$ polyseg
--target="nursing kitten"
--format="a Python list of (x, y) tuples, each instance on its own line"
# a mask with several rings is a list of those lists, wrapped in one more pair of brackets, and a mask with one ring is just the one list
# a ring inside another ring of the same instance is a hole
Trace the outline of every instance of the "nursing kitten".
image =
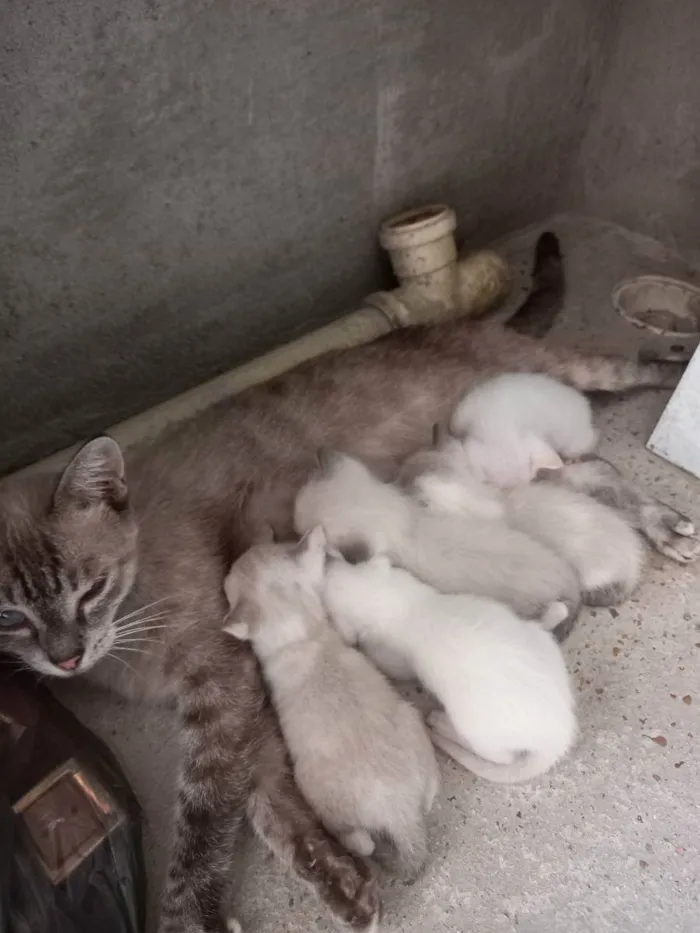
[(599, 437), (593, 426), (590, 402), (581, 393), (546, 375), (519, 373), (506, 373), (481, 383), (468, 393), (455, 408), (450, 421), (450, 432), (462, 440), (477, 478), (503, 488), (530, 482), (539, 470), (545, 468), (555, 469), (562, 466), (562, 459), (576, 459), (593, 450)]
[(324, 532), (319, 526), (296, 545), (272, 544), (254, 546), (235, 562), (226, 579), (225, 590), (232, 612), (224, 629), (242, 640), (249, 640), (260, 662), (292, 760), (297, 784), (327, 828), (351, 850), (364, 857), (373, 854), (377, 841), (388, 840), (395, 849), (397, 871), (407, 879), (416, 879), (427, 858), (426, 817), (432, 806), (440, 782), (437, 762), (421, 716), (411, 704), (401, 698), (380, 672), (357, 650), (347, 646), (330, 623), (321, 600), (325, 571), (326, 552)]
[[(562, 654), (551, 634), (535, 623), (522, 621), (507, 607), (489, 599), (466, 595), (445, 595), (422, 583), (406, 571), (391, 566), (387, 558), (382, 557), (354, 566), (338, 560), (329, 564), (326, 578), (325, 601), (335, 625), (349, 643), (358, 643), (380, 666), (387, 655), (394, 656), (445, 708), (429, 716), (434, 743), (470, 771), (487, 780), (504, 783), (530, 780), (550, 769), (572, 747), (576, 732), (574, 699)], [(384, 653), (374, 654), (378, 644)]]
[(580, 601), (580, 587), (576, 573), (566, 561), (534, 540), (506, 526), (503, 522), (441, 514), (422, 507), (396, 486), (383, 483), (358, 459), (325, 450), (321, 455), (322, 465), (297, 495), (295, 507), (295, 526), (302, 534), (319, 524), (323, 526), (330, 542), (347, 558), (357, 561), (385, 553), (396, 563), (443, 592), (467, 592), (490, 597), (506, 603), (525, 618), (538, 618), (552, 628), (575, 617)]
[(408, 460), (399, 475), (414, 496), (428, 507), (447, 514), (482, 515), (488, 507), (508, 525), (534, 538), (564, 558), (577, 572), (581, 583), (583, 603), (590, 605), (614, 605), (627, 599), (638, 584), (643, 567), (644, 555), (640, 540), (628, 522), (617, 512), (586, 495), (547, 480), (558, 472), (545, 469), (537, 482), (500, 491), (477, 480), (462, 442), (438, 433), (435, 448), (426, 455), (416, 455)]

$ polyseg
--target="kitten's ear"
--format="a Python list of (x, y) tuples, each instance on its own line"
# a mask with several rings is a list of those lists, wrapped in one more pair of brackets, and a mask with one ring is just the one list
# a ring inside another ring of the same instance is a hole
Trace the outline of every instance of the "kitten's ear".
[(316, 580), (321, 580), (324, 574), (325, 566), (327, 540), (323, 527), (319, 524), (306, 534), (297, 544), (295, 550), (300, 565)]
[(539, 437), (535, 435), (530, 435), (527, 440), (529, 451), (530, 474), (533, 479), (542, 471), (552, 471), (561, 469), (564, 465), (563, 461), (557, 452), (548, 444)]
[(250, 640), (250, 632), (248, 622), (232, 622), (224, 626), (224, 630), (239, 640), (244, 641)]
[(62, 474), (55, 492), (53, 502), (54, 508), (77, 507), (87, 508), (105, 504), (117, 510), (124, 509), (127, 501), (127, 489), (124, 460), (119, 445), (111, 437), (101, 436), (84, 445), (75, 455)]
[(317, 451), (317, 461), (320, 468), (323, 472), (330, 472), (343, 461), (344, 455), (338, 451), (328, 447), (320, 447)]
[(231, 611), (235, 609), (240, 599), (241, 593), (240, 583), (238, 575), (234, 567), (228, 574), (224, 582), (224, 591)]

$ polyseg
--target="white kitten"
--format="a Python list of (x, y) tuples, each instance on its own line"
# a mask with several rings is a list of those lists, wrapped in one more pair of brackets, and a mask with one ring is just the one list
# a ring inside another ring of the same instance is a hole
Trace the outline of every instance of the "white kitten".
[(445, 711), (430, 715), (434, 743), (472, 772), (491, 781), (506, 783), (532, 779), (552, 767), (572, 746), (576, 732), (574, 699), (562, 654), (552, 636), (535, 623), (522, 621), (508, 608), (491, 600), (472, 596), (440, 594), (382, 557), (354, 566), (339, 560), (328, 564), (325, 595), (326, 605), (336, 626), (348, 643), (358, 643), (380, 666), (386, 659), (411, 673), (440, 701)]
[(465, 516), (482, 515), (487, 508), (498, 514), (512, 527), (536, 539), (561, 556), (576, 569), (581, 582), (583, 602), (590, 605), (612, 605), (622, 602), (629, 597), (639, 582), (644, 563), (644, 550), (638, 536), (621, 514), (585, 495), (546, 480), (548, 475), (559, 480), (559, 474), (546, 471), (544, 480), (501, 492), (477, 480), (461, 441), (442, 435), (436, 438), (437, 445), (432, 451), (409, 458), (402, 468), (401, 477), (409, 481), (409, 491), (427, 506), (437, 511)]
[(232, 610), (226, 630), (238, 638), (249, 639), (260, 662), (294, 766), (298, 787), (329, 830), (359, 855), (371, 855), (378, 839), (393, 843), (398, 859), (396, 869), (408, 879), (417, 876), (427, 857), (426, 818), (438, 789), (439, 774), (432, 746), (419, 712), (402, 698), (360, 652), (346, 645), (329, 621), (321, 599), (325, 567), (325, 536), (319, 527), (297, 545), (255, 545), (236, 562), (227, 576), (225, 588)]
[(365, 560), (375, 554), (388, 554), (392, 561), (443, 592), (467, 592), (491, 597), (508, 604), (519, 614), (528, 618), (541, 618), (550, 628), (575, 617), (580, 601), (580, 584), (574, 569), (562, 558), (533, 539), (499, 521), (443, 514), (424, 508), (396, 486), (384, 483), (357, 459), (328, 452), (324, 455), (324, 465), (301, 490), (295, 503), (295, 526), (302, 534), (319, 524), (323, 526), (330, 542), (350, 561)]
[(467, 394), (455, 409), (450, 424), (451, 433), (462, 439), (477, 478), (503, 488), (529, 482), (540, 469), (555, 469), (562, 466), (562, 459), (576, 459), (594, 449), (599, 438), (593, 426), (590, 403), (583, 394), (546, 375), (527, 373), (502, 374), (486, 381)]

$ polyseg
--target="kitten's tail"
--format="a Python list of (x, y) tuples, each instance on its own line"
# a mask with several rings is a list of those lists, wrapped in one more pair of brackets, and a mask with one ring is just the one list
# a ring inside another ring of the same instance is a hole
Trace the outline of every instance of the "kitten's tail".
[(387, 840), (390, 844), (392, 851), (388, 854), (382, 845), (375, 854), (387, 864), (387, 868), (394, 874), (408, 882), (414, 882), (423, 872), (429, 855), (425, 817), (421, 817), (415, 822), (407, 822), (398, 827), (394, 826), (382, 832), (382, 841)]
[(532, 286), (528, 296), (507, 322), (505, 326), (519, 333), (537, 338), (543, 337), (551, 328), (564, 303), (566, 285), (564, 261), (557, 236), (549, 230), (540, 235), (536, 243), (532, 275)]
[(464, 767), (483, 779), (498, 783), (515, 783), (529, 781), (550, 770), (562, 756), (565, 750), (559, 749), (554, 753), (526, 752), (522, 757), (510, 764), (495, 763), (482, 758), (455, 742), (450, 740), (433, 730), (432, 738), (435, 745)]

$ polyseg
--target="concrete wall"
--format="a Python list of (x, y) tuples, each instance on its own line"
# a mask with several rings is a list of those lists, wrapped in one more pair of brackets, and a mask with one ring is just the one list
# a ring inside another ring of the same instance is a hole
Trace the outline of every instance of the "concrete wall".
[(478, 0), (122, 0), (6, 0), (0, 13), (3, 44), (0, 152), (2, 195), (0, 258), (0, 469), (25, 463), (149, 406), (351, 308), (387, 274), (375, 244), (375, 227), (385, 213), (428, 199), (444, 199), (458, 208), (463, 234), (481, 240), (543, 217), (557, 206), (559, 191), (580, 143), (611, 29), (603, 0), (522, 0), (509, 4)]
[(694, 0), (628, 0), (622, 6), (617, 43), (573, 177), (572, 202), (588, 211), (651, 235), (700, 261), (700, 59), (697, 48), (700, 35), (700, 5)]

